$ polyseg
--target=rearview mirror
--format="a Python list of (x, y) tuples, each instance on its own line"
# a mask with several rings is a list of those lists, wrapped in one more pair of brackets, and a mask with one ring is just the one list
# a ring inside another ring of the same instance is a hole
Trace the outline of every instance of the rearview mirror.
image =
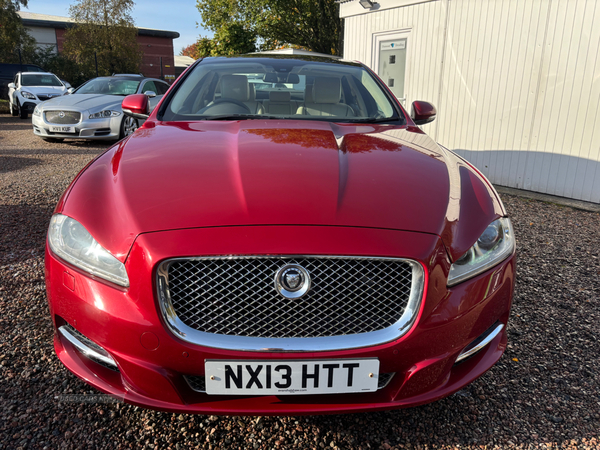
[(133, 94), (124, 98), (122, 102), (122, 109), (124, 114), (138, 119), (146, 120), (149, 116), (149, 107), (148, 96), (144, 94)]
[(435, 107), (430, 103), (423, 101), (413, 101), (411, 109), (411, 117), (413, 121), (416, 125), (420, 125), (432, 122), (436, 117), (437, 112)]
[(71, 87), (69, 88), (68, 88), (67, 92), (68, 94), (72, 94), (75, 90), (75, 89)]
[(145, 91), (144, 94), (145, 95), (150, 98), (156, 97), (156, 93), (154, 91), (148, 90), (149, 91)]
[(12, 82), (10, 83), (6, 86), (10, 89), (15, 89), (15, 84)]

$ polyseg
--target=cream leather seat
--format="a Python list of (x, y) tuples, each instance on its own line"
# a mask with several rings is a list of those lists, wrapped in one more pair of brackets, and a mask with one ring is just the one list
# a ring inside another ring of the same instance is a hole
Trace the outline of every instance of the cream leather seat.
[(291, 100), (291, 91), (271, 91), (269, 94), (269, 100), (264, 102), (264, 108), (266, 113), (269, 114), (291, 115), (296, 114), (298, 107), (298, 102)]
[(247, 77), (243, 75), (224, 75), (221, 79), (221, 99), (230, 99), (239, 101), (245, 104), (250, 109), (250, 113), (255, 114), (263, 114), (264, 110), (262, 103), (255, 100), (251, 87), (248, 82)]
[[(341, 82), (339, 78), (327, 77), (316, 77), (312, 89), (312, 98), (305, 99), (305, 104), (298, 109), (299, 114), (315, 116), (324, 116), (353, 117), (355, 115), (351, 107), (340, 102), (341, 98)], [(305, 96), (309, 98), (309, 94)]]

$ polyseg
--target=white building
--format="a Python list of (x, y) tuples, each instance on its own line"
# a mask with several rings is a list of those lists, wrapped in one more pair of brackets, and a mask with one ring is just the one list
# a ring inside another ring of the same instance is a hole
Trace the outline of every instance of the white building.
[(343, 55), (345, 59), (362, 61), (378, 73), (408, 108), (413, 100), (428, 100), (438, 109), (438, 119), (422, 128), (440, 143), (471, 161), (495, 184), (597, 203), (600, 197), (600, 0), (401, 0), (342, 0), (339, 13), (345, 20)]

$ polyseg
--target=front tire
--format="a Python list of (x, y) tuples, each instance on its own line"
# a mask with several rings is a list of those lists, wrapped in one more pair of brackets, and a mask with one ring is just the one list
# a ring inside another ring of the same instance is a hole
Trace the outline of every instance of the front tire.
[(135, 132), (139, 127), (137, 119), (129, 116), (125, 116), (122, 121), (121, 126), (120, 137), (121, 139), (125, 137), (129, 136)]
[(18, 109), (18, 114), (21, 120), (22, 119), (26, 119), (28, 118), (28, 114), (27, 110), (23, 108), (20, 104), (21, 103), (17, 103)]

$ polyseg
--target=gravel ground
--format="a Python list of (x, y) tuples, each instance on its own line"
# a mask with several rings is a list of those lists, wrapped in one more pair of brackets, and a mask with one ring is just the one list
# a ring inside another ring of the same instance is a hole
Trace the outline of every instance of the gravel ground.
[[(51, 213), (59, 197), (75, 174), (94, 156), (107, 148), (107, 144), (79, 143), (48, 144), (33, 136), (30, 122), (0, 114), (0, 449), (37, 448), (310, 448), (506, 448), (600, 448), (600, 214), (506, 195), (502, 197), (513, 220), (517, 236), (519, 256), (516, 295), (508, 330), (510, 342), (505, 356), (485, 375), (455, 395), (424, 407), (389, 412), (307, 417), (227, 417), (180, 415), (145, 410), (120, 403), (111, 403), (68, 372), (57, 360), (52, 347), (52, 329), (46, 303), (43, 262), (44, 239)], [(73, 395), (84, 395), (87, 402), (74, 401)]]

